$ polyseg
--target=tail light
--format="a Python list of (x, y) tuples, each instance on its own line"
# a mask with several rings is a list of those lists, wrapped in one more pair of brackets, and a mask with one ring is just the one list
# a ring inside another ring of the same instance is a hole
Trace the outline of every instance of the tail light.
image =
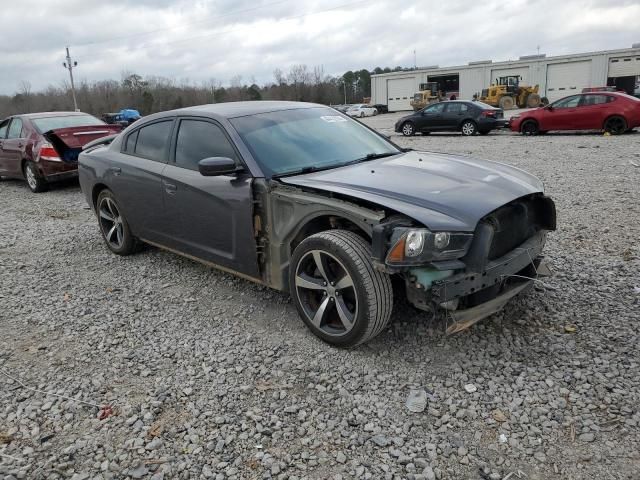
[(39, 157), (41, 160), (54, 161), (62, 161), (58, 154), (51, 144), (46, 143), (41, 146), (39, 153)]
[(482, 116), (485, 117), (495, 118), (496, 116), (496, 112), (492, 110), (486, 110), (482, 111)]

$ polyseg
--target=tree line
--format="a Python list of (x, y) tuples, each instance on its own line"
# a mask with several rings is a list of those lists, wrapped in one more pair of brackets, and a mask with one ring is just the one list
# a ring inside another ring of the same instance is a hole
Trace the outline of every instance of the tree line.
[[(142, 115), (173, 109), (202, 104), (249, 100), (280, 100), (305, 101), (326, 104), (359, 103), (371, 95), (371, 74), (405, 70), (401, 67), (389, 68), (376, 67), (372, 72), (366, 69), (345, 72), (342, 76), (327, 75), (321, 66), (311, 67), (301, 64), (292, 66), (287, 72), (277, 69), (273, 73), (273, 81), (258, 86), (253, 78), (246, 81), (240, 76), (233, 77), (227, 86), (214, 78), (204, 82), (178, 81), (169, 78), (154, 76), (142, 77), (139, 73), (123, 72), (121, 80), (81, 81), (75, 87), (78, 109), (100, 117), (103, 113), (116, 112), (124, 108), (138, 109)], [(29, 81), (22, 81), (15, 95), (0, 95), (0, 119), (15, 114), (50, 111), (72, 111), (74, 107), (69, 83), (65, 81), (58, 86), (52, 85), (41, 91), (33, 92)]]

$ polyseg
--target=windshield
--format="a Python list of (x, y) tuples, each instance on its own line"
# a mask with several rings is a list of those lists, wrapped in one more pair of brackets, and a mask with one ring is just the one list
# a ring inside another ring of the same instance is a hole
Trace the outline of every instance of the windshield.
[(230, 120), (267, 177), (341, 166), (352, 162), (374, 157), (398, 154), (400, 151), (382, 137), (369, 130), (358, 122), (347, 118), (326, 107), (318, 107), (272, 112), (236, 118)]
[(66, 116), (56, 116), (35, 118), (31, 118), (31, 121), (40, 133), (47, 132), (54, 129), (66, 128), (71, 127), (88, 126), (105, 125), (104, 122), (90, 115), (70, 115)]

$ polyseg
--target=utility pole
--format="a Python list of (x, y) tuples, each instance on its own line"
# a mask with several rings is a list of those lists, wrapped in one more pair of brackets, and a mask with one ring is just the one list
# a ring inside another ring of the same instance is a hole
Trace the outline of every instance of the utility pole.
[(69, 70), (71, 86), (71, 88), (75, 111), (79, 111), (77, 104), (73, 75), (73, 68), (77, 66), (77, 61), (72, 61), (69, 51), (69, 47), (66, 47), (66, 59), (67, 61), (63, 63), (64, 67)]
[(417, 69), (417, 60), (416, 51), (415, 48), (413, 52), (414, 54), (414, 70)]

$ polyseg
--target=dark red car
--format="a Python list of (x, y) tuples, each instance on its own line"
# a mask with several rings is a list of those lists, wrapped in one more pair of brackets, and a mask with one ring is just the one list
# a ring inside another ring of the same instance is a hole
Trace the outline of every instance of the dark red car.
[(592, 92), (574, 95), (563, 98), (547, 106), (526, 111), (511, 117), (510, 124), (511, 130), (527, 135), (534, 135), (544, 133), (553, 130), (604, 130), (612, 134), (620, 134), (640, 126), (640, 99), (618, 92)]
[(26, 179), (30, 189), (34, 192), (40, 192), (47, 189), (49, 182), (77, 176), (77, 160), (83, 145), (93, 140), (117, 133), (122, 129), (119, 125), (110, 125), (86, 113), (74, 112), (47, 112), (12, 116), (0, 122), (0, 176)]

